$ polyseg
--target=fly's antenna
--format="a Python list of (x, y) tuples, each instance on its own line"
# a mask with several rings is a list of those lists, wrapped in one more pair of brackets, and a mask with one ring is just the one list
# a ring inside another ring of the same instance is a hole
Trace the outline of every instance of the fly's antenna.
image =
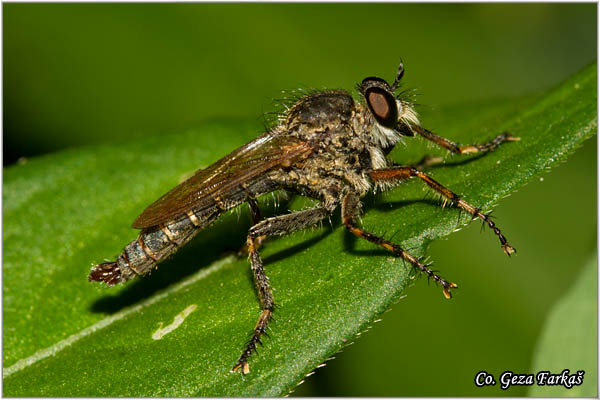
[(399, 86), (401, 80), (404, 74), (404, 69), (402, 60), (401, 59), (395, 79), (391, 87), (392, 91), (392, 92), (396, 91)]
[(121, 272), (118, 266), (117, 262), (109, 262), (100, 264), (92, 268), (88, 277), (89, 281), (105, 282), (107, 285), (112, 286), (121, 281)]

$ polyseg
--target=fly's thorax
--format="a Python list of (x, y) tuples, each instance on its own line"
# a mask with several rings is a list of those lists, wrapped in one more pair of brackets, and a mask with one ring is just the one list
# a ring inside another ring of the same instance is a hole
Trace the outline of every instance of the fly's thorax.
[(346, 132), (352, 130), (348, 126), (345, 130), (341, 129), (333, 132), (324, 139), (316, 151), (308, 158), (302, 162), (295, 164), (292, 168), (274, 170), (269, 174), (269, 178), (280, 183), (284, 186), (306, 194), (310, 197), (325, 198), (325, 194), (331, 192), (340, 193), (344, 187), (351, 186), (357, 192), (364, 194), (372, 188), (367, 172), (372, 169), (368, 144)]
[(304, 97), (299, 100), (288, 110), (285, 120), (285, 128), (289, 131), (306, 130), (307, 133), (319, 133), (334, 129), (342, 125), (347, 125), (351, 120), (355, 105), (354, 100), (350, 94), (341, 90), (331, 91), (318, 92)]

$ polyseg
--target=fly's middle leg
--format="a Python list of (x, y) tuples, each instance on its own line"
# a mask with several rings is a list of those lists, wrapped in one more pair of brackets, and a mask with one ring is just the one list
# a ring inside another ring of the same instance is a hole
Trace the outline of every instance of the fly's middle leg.
[(269, 280), (265, 272), (263, 262), (256, 246), (256, 239), (260, 237), (283, 235), (315, 225), (332, 212), (332, 207), (319, 207), (311, 209), (294, 212), (290, 214), (265, 219), (251, 228), (247, 238), (247, 245), (251, 267), (255, 281), (261, 306), (261, 313), (254, 329), (253, 335), (242, 354), (231, 371), (239, 370), (244, 374), (249, 373), (250, 369), (248, 359), (256, 349), (257, 345), (262, 344), (261, 336), (265, 334), (274, 309), (274, 300)]
[(356, 223), (360, 213), (360, 201), (357, 195), (350, 193), (345, 196), (342, 202), (342, 215), (343, 223), (348, 230), (356, 236), (367, 240), (382, 247), (400, 257), (428, 275), (429, 277), (442, 286), (443, 293), (446, 298), (451, 298), (450, 290), (458, 287), (456, 284), (448, 281), (437, 274), (425, 264), (421, 263), (419, 259), (405, 250), (400, 246), (376, 235), (359, 228)]
[(492, 229), (500, 241), (503, 252), (509, 256), (517, 251), (510, 245), (501, 231), (491, 219), (489, 215), (482, 213), (480, 209), (463, 200), (456, 194), (436, 181), (427, 174), (412, 167), (397, 166), (397, 167), (386, 168), (372, 171), (369, 175), (376, 182), (384, 183), (384, 182), (393, 184), (410, 178), (417, 177), (442, 196), (470, 214), (475, 218), (479, 218)]

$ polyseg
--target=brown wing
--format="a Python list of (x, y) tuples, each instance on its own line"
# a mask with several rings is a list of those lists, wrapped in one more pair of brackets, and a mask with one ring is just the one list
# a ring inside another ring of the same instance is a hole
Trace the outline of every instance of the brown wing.
[(141, 229), (172, 221), (207, 202), (214, 202), (215, 196), (222, 196), (235, 187), (255, 179), (268, 170), (282, 166), (289, 166), (312, 152), (312, 147), (307, 143), (286, 135), (278, 135), (268, 132), (236, 150), (204, 169), (198, 171), (191, 177), (174, 188), (144, 210), (133, 223), (134, 228)]

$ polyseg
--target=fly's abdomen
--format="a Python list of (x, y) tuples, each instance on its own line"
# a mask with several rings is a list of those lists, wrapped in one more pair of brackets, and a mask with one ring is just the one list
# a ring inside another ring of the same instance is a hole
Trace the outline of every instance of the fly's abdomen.
[(151, 271), (157, 264), (165, 259), (190, 240), (203, 228), (210, 224), (221, 214), (221, 210), (215, 208), (208, 213), (201, 213), (188, 212), (185, 218), (145, 229), (141, 231), (137, 239), (128, 244), (116, 261), (99, 264), (91, 269), (89, 281), (99, 281), (104, 282), (111, 286), (115, 284), (129, 280), (139, 275), (144, 275)]

